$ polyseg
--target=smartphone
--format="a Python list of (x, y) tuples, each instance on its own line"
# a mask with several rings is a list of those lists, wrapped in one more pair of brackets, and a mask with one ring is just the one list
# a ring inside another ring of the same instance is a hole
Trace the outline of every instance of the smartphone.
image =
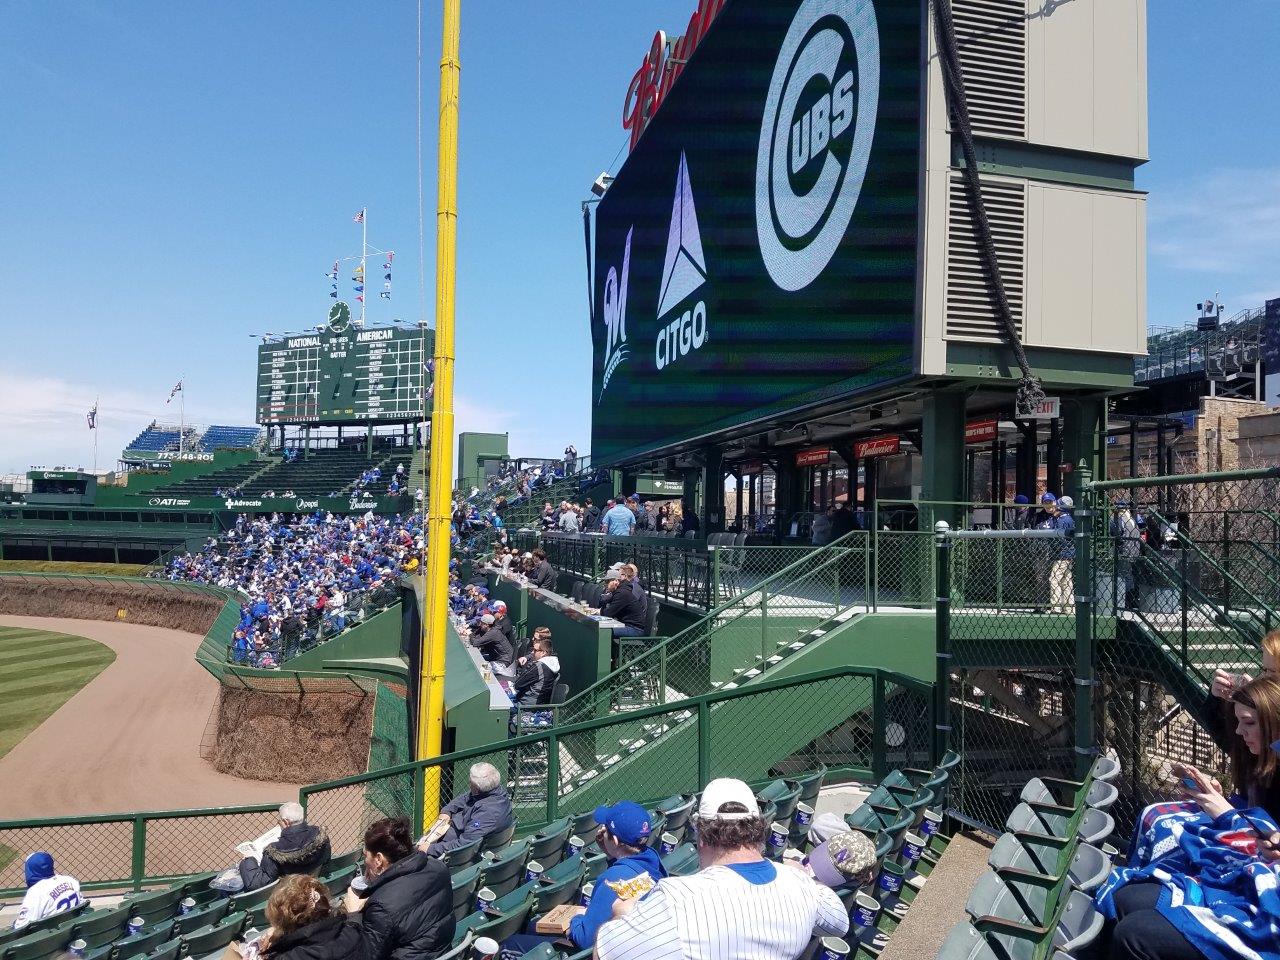
[(1181, 778), (1181, 783), (1183, 787), (1189, 790), (1198, 790), (1198, 785), (1194, 778), (1188, 777)]

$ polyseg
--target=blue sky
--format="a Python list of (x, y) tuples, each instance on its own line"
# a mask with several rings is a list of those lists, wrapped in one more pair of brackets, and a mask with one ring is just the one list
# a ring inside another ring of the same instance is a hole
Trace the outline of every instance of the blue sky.
[[(372, 308), (372, 319), (416, 317), (415, 9), (409, 2), (221, 4), (5, 0), (6, 30), (0, 36), (0, 226), (0, 282), (6, 296), (0, 331), (0, 474), (54, 463), (89, 464), (92, 443), (82, 415), (101, 394), (100, 464), (107, 464), (151, 417), (177, 416), (164, 401), (176, 379), (186, 379), (188, 418), (200, 423), (252, 421), (255, 333), (301, 329), (322, 321), (329, 303), (324, 273), (335, 258), (357, 252), (360, 236), (351, 214), (368, 205), (371, 242), (398, 252), (393, 301)], [(680, 33), (695, 0), (646, 0), (642, 3), (468, 0), (463, 18), (457, 416), (459, 429), (510, 430), (515, 453), (548, 456), (572, 440), (584, 451), (589, 439), (590, 348), (579, 203), (595, 175), (612, 164), (625, 138), (619, 119), (626, 86), (656, 27)], [(1266, 0), (1149, 0), (1151, 162), (1139, 173), (1149, 192), (1149, 321), (1162, 325), (1192, 318), (1194, 303), (1220, 289), (1229, 313), (1280, 293), (1280, 126), (1266, 80), (1280, 28), (1280, 5)], [(439, 9), (428, 3), (424, 44), (428, 315), (432, 308)]]

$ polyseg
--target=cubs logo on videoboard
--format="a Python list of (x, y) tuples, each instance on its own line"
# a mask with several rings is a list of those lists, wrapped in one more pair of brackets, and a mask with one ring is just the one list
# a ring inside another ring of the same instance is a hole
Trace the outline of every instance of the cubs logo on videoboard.
[(683, 66), (596, 210), (593, 455), (601, 463), (655, 451), (833, 396), (855, 394), (911, 375), (916, 304), (922, 50), (921, 3), (898, 0), (727, 0)]

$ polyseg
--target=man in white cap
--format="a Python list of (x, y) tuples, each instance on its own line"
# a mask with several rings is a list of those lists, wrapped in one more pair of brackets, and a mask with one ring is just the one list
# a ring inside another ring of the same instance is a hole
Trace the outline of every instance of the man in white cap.
[(712, 960), (796, 960), (814, 936), (840, 936), (848, 932), (848, 914), (834, 891), (818, 882), (800, 865), (776, 864), (761, 855), (767, 828), (752, 790), (740, 779), (714, 779), (703, 792), (695, 822), (701, 870), (693, 876), (664, 878), (643, 900), (622, 902), (614, 911), (620, 917), (602, 928), (598, 934), (596, 956), (603, 960), (673, 960), (690, 957)]

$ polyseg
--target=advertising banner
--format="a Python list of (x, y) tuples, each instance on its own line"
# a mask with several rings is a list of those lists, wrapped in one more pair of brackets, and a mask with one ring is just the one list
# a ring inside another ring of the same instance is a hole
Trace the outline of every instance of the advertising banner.
[(825, 465), (830, 461), (831, 448), (822, 447), (797, 451), (795, 457), (796, 465), (800, 467)]
[(256, 514), (269, 513), (312, 513), (318, 510), (340, 514), (372, 512), (376, 514), (402, 514), (414, 510), (414, 502), (411, 496), (387, 497), (360, 496), (344, 497), (189, 497), (158, 495), (137, 497), (137, 503), (128, 505), (140, 509), (186, 509), (202, 511), (225, 511)]
[(598, 464), (612, 463), (757, 420), (822, 398), (855, 394), (911, 375), (916, 308), (922, 4), (871, 0), (732, 0), (719, 9), (596, 209), (592, 454)]
[(892, 455), (898, 453), (900, 449), (900, 436), (892, 435), (865, 440), (856, 442), (854, 446), (855, 459), (859, 459)]
[(998, 433), (998, 424), (995, 419), (972, 421), (966, 424), (965, 431), (965, 443), (974, 444), (990, 442), (994, 440)]

